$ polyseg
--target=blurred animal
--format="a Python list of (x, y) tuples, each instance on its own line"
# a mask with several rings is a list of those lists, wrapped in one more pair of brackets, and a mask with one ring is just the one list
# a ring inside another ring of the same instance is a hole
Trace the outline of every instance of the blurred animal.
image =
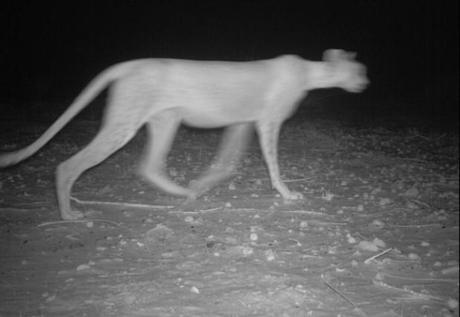
[[(125, 62), (110, 67), (94, 78), (69, 107), (35, 142), (20, 150), (0, 155), (0, 168), (15, 164), (37, 152), (45, 144), (104, 89), (112, 83), (102, 125), (96, 137), (82, 150), (58, 166), (56, 176), (57, 195), (60, 213), (63, 219), (76, 219), (84, 216), (81, 212), (71, 209), (70, 196), (72, 185), (84, 171), (100, 163), (127, 143), (143, 125), (147, 125), (148, 139), (146, 151), (138, 173), (151, 184), (166, 192), (194, 199), (223, 179), (231, 175), (255, 126), (272, 184), (284, 199), (302, 199), (302, 194), (292, 191), (281, 181), (277, 157), (277, 142), (282, 123), (293, 114), (299, 103), (311, 89), (338, 87), (350, 92), (360, 92), (367, 86), (366, 67), (355, 60), (355, 54), (332, 48), (324, 52), (322, 61), (308, 61), (294, 55), (284, 55), (272, 59), (244, 62), (210, 61), (199, 61), (172, 59), (144, 59)], [(168, 178), (165, 172), (165, 161), (180, 123), (195, 127), (204, 128), (227, 127), (218, 153), (214, 163), (203, 175), (188, 188), (180, 186)]]

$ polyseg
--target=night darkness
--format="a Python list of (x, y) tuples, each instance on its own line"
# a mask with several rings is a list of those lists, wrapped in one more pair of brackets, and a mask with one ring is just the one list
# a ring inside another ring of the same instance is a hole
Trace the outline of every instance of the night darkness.
[[(0, 316), (393, 316), (459, 316), (458, 1), (428, 0), (303, 0), (187, 1), (125, 0), (21, 1), (5, 0), (0, 6), (1, 65), (0, 122)], [(357, 52), (356, 60), (366, 65), (370, 86), (361, 92), (366, 82), (361, 66), (341, 51), (331, 51), (324, 63), (295, 63), (296, 59), (286, 57), (267, 63), (234, 64), (219, 63), (203, 70), (203, 63), (134, 63), (135, 77), (122, 73), (112, 96), (113, 105), (103, 118), (107, 88), (75, 118), (73, 111), (102, 86), (99, 80), (66, 112), (71, 103), (96, 75), (115, 63), (142, 58), (175, 58), (201, 60), (247, 61), (272, 58), (285, 54), (296, 54), (307, 60), (321, 60), (324, 51), (331, 48)], [(300, 104), (293, 103), (307, 85), (343, 87), (313, 90)], [(281, 126), (291, 106), (299, 106), (294, 115)], [(302, 77), (292, 65), (311, 75)]]
[(2, 85), (1, 103), (4, 107), (43, 110), (33, 104), (62, 103), (60, 110), (64, 109), (94, 75), (110, 65), (125, 60), (148, 57), (166, 57), (196, 59), (247, 60), (266, 58), (288, 53), (297, 54), (308, 59), (319, 59), (326, 48), (341, 48), (358, 52), (358, 59), (367, 65), (372, 84), (363, 96), (357, 97), (355, 104), (365, 104), (365, 111), (378, 115), (380, 107), (385, 107), (390, 113), (421, 114), (443, 118), (451, 112), (458, 113), (458, 10), (456, 1), (374, 1), (368, 0), (346, 1), (307, 1), (299, 2), (271, 1), (163, 1), (121, 1), (109, 2), (91, 1), (59, 2), (53, 3), (35, 2), (4, 5), (1, 11), (2, 47), (1, 53)]

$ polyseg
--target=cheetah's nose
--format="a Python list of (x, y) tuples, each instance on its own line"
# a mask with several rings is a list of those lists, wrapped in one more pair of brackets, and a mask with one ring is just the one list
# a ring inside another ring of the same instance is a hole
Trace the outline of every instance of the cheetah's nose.
[(359, 90), (359, 92), (363, 91), (364, 90), (370, 85), (370, 81), (368, 80), (366, 80), (362, 82), (358, 85), (357, 90)]

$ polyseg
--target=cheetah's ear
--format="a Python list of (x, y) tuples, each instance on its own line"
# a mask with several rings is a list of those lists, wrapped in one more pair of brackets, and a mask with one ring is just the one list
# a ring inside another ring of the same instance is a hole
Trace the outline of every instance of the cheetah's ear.
[(330, 62), (334, 62), (340, 60), (342, 60), (347, 57), (347, 52), (343, 51), (345, 50), (337, 49), (329, 49), (323, 52), (323, 61)]
[(355, 52), (347, 52), (347, 57), (349, 60), (353, 60), (356, 59), (357, 55), (357, 53)]

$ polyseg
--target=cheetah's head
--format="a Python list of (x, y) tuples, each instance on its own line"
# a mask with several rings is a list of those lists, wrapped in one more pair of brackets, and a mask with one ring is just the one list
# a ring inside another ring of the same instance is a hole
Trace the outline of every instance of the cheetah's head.
[(361, 92), (367, 87), (370, 82), (366, 74), (366, 66), (356, 61), (356, 53), (352, 52), (347, 52), (340, 49), (328, 49), (323, 54), (323, 60), (326, 64), (329, 73), (335, 83), (336, 86), (350, 92), (356, 93)]

